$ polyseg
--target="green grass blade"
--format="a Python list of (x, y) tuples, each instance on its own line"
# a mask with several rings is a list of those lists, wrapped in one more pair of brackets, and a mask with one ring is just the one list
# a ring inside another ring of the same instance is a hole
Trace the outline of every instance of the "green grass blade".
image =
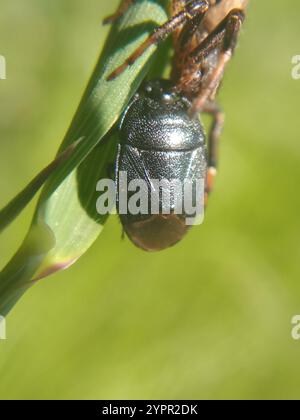
[[(161, 1), (146, 0), (137, 3), (111, 32), (79, 107), (59, 151), (60, 154), (79, 138), (85, 138), (64, 163), (57, 168), (44, 187), (37, 207), (31, 229), (20, 251), (16, 255), (0, 275), (0, 313), (7, 310), (33, 281), (69, 266), (84, 254), (97, 238), (102, 229), (106, 219), (97, 215), (95, 210), (96, 202), (96, 183), (102, 177), (108, 177), (108, 164), (113, 161), (116, 140), (109, 132), (118, 119), (141, 82), (149, 70), (151, 57), (157, 48), (152, 47), (131, 67), (114, 81), (108, 82), (106, 78), (147, 36), (154, 28), (166, 20), (166, 13)], [(31, 233), (41, 226), (54, 237), (51, 247), (44, 248), (45, 239), (43, 234), (34, 241), (36, 246), (32, 247)], [(39, 248), (45, 252), (39, 252)]]
[(36, 271), (37, 265), (38, 267), (47, 254), (55, 245), (55, 238), (53, 233), (45, 223), (41, 222), (35, 224), (30, 230), (19, 250), (3, 270), (0, 274), (0, 311), (1, 315), (6, 315), (14, 304), (31, 285), (31, 279)]
[(13, 200), (0, 211), (0, 233), (13, 222), (29, 203), (40, 189), (53, 173), (55, 173), (70, 157), (72, 155), (83, 139), (79, 139), (77, 142), (73, 143), (66, 149), (53, 161), (34, 178)]

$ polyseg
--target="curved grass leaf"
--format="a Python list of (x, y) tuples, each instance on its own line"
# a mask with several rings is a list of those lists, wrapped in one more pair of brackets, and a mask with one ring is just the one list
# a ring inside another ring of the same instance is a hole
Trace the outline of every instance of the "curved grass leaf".
[[(97, 181), (103, 176), (107, 177), (108, 163), (113, 160), (114, 150), (116, 142), (109, 132), (118, 119), (149, 69), (150, 59), (155, 51), (155, 47), (150, 48), (135, 64), (114, 81), (108, 82), (106, 78), (145, 38), (156, 26), (167, 19), (163, 1), (145, 0), (135, 4), (117, 26), (113, 27), (79, 107), (59, 151), (59, 155), (79, 138), (84, 138), (66, 162), (57, 168), (48, 181), (42, 192), (30, 231), (21, 249), (0, 274), (0, 313), (7, 312), (19, 296), (24, 292), (34, 279), (44, 277), (54, 272), (68, 267), (84, 254), (101, 232), (105, 219), (98, 217), (95, 211), (96, 200), (95, 191)], [(54, 240), (51, 246), (45, 247), (44, 235), (35, 235), (34, 247), (32, 247), (31, 233), (42, 226), (53, 236)]]
[(0, 233), (17, 217), (32, 199), (39, 190), (54, 172), (56, 172), (70, 157), (72, 155), (83, 139), (82, 138), (73, 143), (68, 147), (53, 161), (34, 178), (12, 201), (0, 211)]
[(0, 274), (0, 311), (1, 315), (6, 315), (14, 304), (31, 285), (31, 279), (35, 273), (37, 267), (43, 260), (47, 254), (55, 245), (55, 236), (49, 227), (45, 223), (41, 222), (32, 226), (22, 245), (18, 251), (2, 272)]

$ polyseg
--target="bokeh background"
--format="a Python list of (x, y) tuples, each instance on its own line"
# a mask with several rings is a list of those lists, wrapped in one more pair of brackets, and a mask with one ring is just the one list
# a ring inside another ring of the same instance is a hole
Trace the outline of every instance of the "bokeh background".
[[(291, 79), (292, 56), (300, 54), (300, 3), (294, 0), (268, 2), (252, 0), (247, 20), (236, 56), (228, 70), (220, 99), (227, 114), (226, 129), (222, 139), (220, 171), (203, 226), (194, 228), (183, 242), (173, 249), (157, 254), (147, 254), (134, 248), (128, 240), (122, 241), (120, 225), (116, 217), (110, 219), (99, 239), (85, 256), (72, 268), (41, 282), (27, 293), (9, 315), (7, 321), (8, 339), (0, 342), (0, 399), (287, 399), (300, 397), (300, 343), (291, 339), (291, 318), (300, 312), (299, 182), (300, 178), (300, 81)], [(101, 25), (102, 17), (115, 9), (118, 1), (90, 0), (86, 2), (79, 0), (0, 0), (0, 53), (7, 59), (7, 81), (0, 81), (0, 208), (54, 156), (73, 115), (107, 33)], [(4, 266), (21, 242), (28, 228), (35, 203), (0, 237), (0, 267)]]

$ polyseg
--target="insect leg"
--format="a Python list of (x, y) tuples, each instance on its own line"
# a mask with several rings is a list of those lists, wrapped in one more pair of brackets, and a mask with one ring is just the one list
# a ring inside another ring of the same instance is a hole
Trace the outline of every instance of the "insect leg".
[(112, 24), (121, 18), (127, 11), (137, 0), (122, 0), (122, 1), (119, 7), (115, 13), (107, 17), (103, 20), (103, 24)]
[(210, 194), (213, 189), (214, 185), (214, 181), (217, 174), (218, 163), (219, 147), (219, 140), (224, 127), (225, 117), (223, 112), (220, 108), (219, 105), (214, 102), (210, 102), (205, 105), (203, 112), (211, 115), (213, 119), (213, 123), (209, 134), (208, 145), (208, 164), (206, 184), (205, 199), (205, 203), (207, 204), (209, 194)]
[(219, 54), (218, 63), (201, 92), (198, 98), (194, 101), (191, 112), (196, 113), (200, 112), (204, 107), (206, 102), (212, 99), (216, 92), (223, 76), (225, 68), (232, 57), (237, 43), (239, 33), (243, 22), (245, 18), (245, 14), (239, 9), (233, 9), (227, 16), (218, 26), (203, 42), (203, 43), (192, 52), (192, 58), (194, 63), (199, 62), (199, 63), (206, 57), (208, 52), (217, 47), (220, 46), (221, 50)]
[(107, 80), (112, 80), (119, 76), (122, 73), (129, 67), (134, 64), (137, 59), (142, 56), (145, 51), (152, 45), (157, 45), (163, 41), (179, 27), (184, 24), (188, 21), (193, 19), (197, 16), (205, 14), (209, 8), (209, 4), (207, 0), (200, 1), (198, 0), (192, 0), (187, 3), (182, 11), (173, 17), (164, 24), (156, 29), (135, 51), (125, 62), (114, 71), (110, 74)]
[[(175, 16), (183, 10), (185, 6), (186, 0), (171, 0), (170, 3), (170, 16)], [(182, 29), (182, 27), (178, 26), (179, 27), (175, 29), (173, 33), (173, 38), (175, 49)]]

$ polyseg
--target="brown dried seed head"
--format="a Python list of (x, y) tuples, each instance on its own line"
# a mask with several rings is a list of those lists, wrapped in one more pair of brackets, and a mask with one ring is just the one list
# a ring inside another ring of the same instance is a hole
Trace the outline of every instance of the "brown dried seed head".
[(203, 24), (207, 32), (211, 32), (228, 14), (232, 9), (240, 9), (244, 11), (248, 7), (249, 0), (224, 0), (219, 4), (215, 6), (216, 0), (210, 0), (211, 5), (215, 5), (211, 9), (207, 14), (204, 20)]

